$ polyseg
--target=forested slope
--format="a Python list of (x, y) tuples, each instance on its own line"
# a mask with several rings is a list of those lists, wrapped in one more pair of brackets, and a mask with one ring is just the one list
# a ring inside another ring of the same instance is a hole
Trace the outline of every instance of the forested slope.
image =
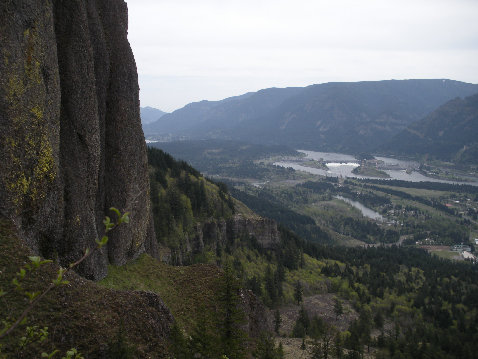
[(478, 164), (478, 143), (477, 139), (478, 133), (478, 95), (474, 95), (466, 98), (458, 98), (451, 100), (423, 119), (411, 125), (406, 129), (397, 135), (388, 143), (383, 147), (389, 152), (410, 155), (428, 156), (433, 158), (465, 164)]

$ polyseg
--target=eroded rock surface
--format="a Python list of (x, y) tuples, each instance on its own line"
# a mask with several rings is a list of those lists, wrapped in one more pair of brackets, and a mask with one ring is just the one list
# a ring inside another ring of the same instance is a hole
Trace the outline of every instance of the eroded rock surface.
[(146, 149), (140, 121), (137, 73), (134, 59), (127, 37), (127, 8), (124, 0), (7, 0), (0, 3), (0, 209), (3, 215), (13, 220), (32, 250), (47, 257), (57, 257), (64, 266), (79, 258), (87, 247), (93, 247), (96, 239), (103, 234), (103, 219), (111, 206), (131, 213), (131, 224), (119, 227), (111, 236), (107, 247), (80, 267), (80, 273), (88, 278), (97, 279), (105, 277), (108, 263), (123, 264), (146, 250), (155, 254), (155, 245), (150, 210)]

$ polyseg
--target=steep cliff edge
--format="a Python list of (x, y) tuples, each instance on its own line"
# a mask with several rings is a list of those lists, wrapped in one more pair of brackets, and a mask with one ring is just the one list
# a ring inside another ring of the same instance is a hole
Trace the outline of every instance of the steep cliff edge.
[(80, 257), (85, 248), (94, 246), (94, 240), (102, 234), (102, 220), (110, 206), (130, 212), (133, 225), (121, 227), (111, 235), (108, 246), (80, 268), (80, 273), (88, 278), (97, 279), (105, 277), (108, 263), (123, 264), (145, 251), (155, 252), (155, 239), (150, 212), (149, 188), (146, 149), (140, 122), (137, 73), (134, 58), (127, 39), (127, 7), (123, 0), (73, 0), (69, 1), (11, 0), (0, 4), (0, 164), (0, 212), (11, 219), (32, 249), (46, 257), (58, 256), (62, 264), (67, 264)]
[(270, 219), (257, 216), (252, 217), (244, 214), (237, 214), (230, 218), (217, 220), (211, 219), (197, 224), (193, 235), (186, 235), (184, 241), (177, 249), (165, 248), (160, 245), (161, 259), (167, 262), (171, 262), (179, 264), (186, 264), (192, 262), (195, 255), (200, 255), (206, 251), (211, 251), (216, 253), (224, 249), (228, 251), (232, 251), (237, 246), (236, 242), (247, 241), (254, 241), (261, 247), (267, 249), (272, 249), (279, 245), (281, 237), (276, 222)]

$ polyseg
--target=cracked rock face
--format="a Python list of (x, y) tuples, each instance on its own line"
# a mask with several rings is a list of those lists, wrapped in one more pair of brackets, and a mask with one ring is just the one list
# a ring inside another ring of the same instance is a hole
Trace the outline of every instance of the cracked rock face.
[(281, 239), (277, 224), (274, 220), (259, 217), (249, 218), (242, 215), (236, 215), (227, 220), (223, 219), (207, 221), (196, 225), (195, 234), (186, 237), (185, 243), (176, 249), (172, 249), (165, 246), (160, 247), (161, 255), (158, 255), (163, 261), (180, 265), (190, 263), (193, 255), (203, 253), (205, 249), (210, 250), (217, 251), (218, 247), (225, 248), (228, 243), (231, 244), (238, 240), (242, 240), (245, 238), (254, 238), (261, 247), (266, 248), (273, 248), (279, 245)]
[(120, 227), (111, 234), (107, 247), (81, 266), (80, 273), (88, 278), (99, 279), (105, 276), (108, 263), (123, 264), (145, 251), (156, 252), (150, 210), (146, 149), (139, 114), (139, 91), (135, 61), (127, 37), (127, 7), (123, 0), (6, 0), (0, 4), (0, 144), (0, 212), (12, 219), (31, 248), (48, 258), (58, 257), (62, 264), (66, 265), (80, 257), (85, 249), (95, 245), (95, 240), (103, 234), (103, 219), (105, 215), (114, 215), (107, 210), (114, 207), (131, 213), (131, 223)]

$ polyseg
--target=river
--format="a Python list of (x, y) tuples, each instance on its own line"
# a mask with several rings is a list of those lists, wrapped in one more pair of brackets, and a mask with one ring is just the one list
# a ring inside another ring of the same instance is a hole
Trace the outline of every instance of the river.
[[(297, 150), (306, 155), (305, 160), (322, 160), (326, 162), (328, 170), (314, 168), (301, 165), (300, 162), (284, 161), (275, 162), (274, 165), (306, 172), (317, 175), (336, 177), (347, 177), (367, 179), (378, 179), (375, 177), (371, 177), (354, 174), (352, 170), (360, 165), (354, 156), (345, 154), (337, 153)], [(478, 182), (462, 182), (443, 180), (425, 176), (416, 171), (407, 172), (404, 168), (418, 168), (418, 163), (411, 161), (405, 161), (387, 157), (376, 157), (376, 159), (383, 161), (388, 168), (398, 167), (402, 169), (388, 169), (382, 170), (385, 172), (393, 179), (414, 182), (435, 182), (455, 184), (466, 184), (478, 186)], [(383, 180), (387, 180), (385, 177)]]
[(372, 219), (380, 221), (384, 221), (384, 219), (380, 214), (365, 206), (359, 202), (337, 195), (333, 197), (341, 200), (347, 203), (360, 210), (364, 216), (365, 216)]

